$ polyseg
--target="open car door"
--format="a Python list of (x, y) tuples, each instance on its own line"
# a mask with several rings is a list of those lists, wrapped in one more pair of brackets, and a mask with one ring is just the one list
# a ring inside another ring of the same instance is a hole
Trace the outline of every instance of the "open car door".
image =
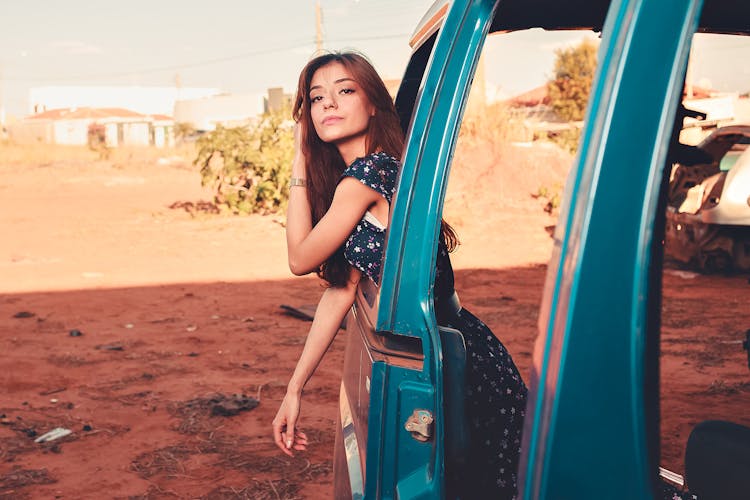
[(750, 34), (750, 2), (735, 0), (460, 0), (435, 3), (411, 40), (414, 50), (396, 101), (408, 139), (389, 225), (381, 288), (362, 282), (349, 322), (335, 461), (337, 498), (444, 498), (449, 495), (445, 479), (465, 464), (463, 425), (454, 403), (461, 398), (455, 383), (462, 375), (461, 334), (437, 327), (432, 297), (438, 236), (450, 165), (471, 81), (487, 34), (538, 27), (545, 29), (587, 29), (602, 33), (599, 62), (577, 158), (567, 184), (545, 288), (534, 360), (521, 461), (520, 498), (600, 498), (607, 490), (622, 498), (653, 498), (657, 491), (659, 452), (659, 395), (658, 360), (665, 175), (692, 37), (696, 31)]

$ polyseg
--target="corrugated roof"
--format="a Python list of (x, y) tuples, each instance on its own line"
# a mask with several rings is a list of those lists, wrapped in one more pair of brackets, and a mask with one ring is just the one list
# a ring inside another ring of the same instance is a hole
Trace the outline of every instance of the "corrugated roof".
[(547, 87), (546, 85), (542, 85), (519, 95), (517, 95), (508, 100), (511, 106), (524, 107), (531, 107), (549, 103), (549, 97)]

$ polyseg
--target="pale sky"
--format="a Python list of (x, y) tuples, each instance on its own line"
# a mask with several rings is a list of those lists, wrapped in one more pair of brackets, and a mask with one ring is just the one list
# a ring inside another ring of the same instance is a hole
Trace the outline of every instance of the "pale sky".
[[(315, 50), (315, 0), (216, 0), (212, 1), (170, 0), (129, 0), (122, 2), (83, 0), (0, 0), (0, 95), (9, 116), (26, 114), (29, 87), (57, 85), (114, 85), (173, 86), (178, 75), (183, 87), (217, 87), (231, 93), (262, 93), (269, 87), (281, 86), (293, 93), (299, 71)], [(407, 40), (433, 0), (321, 0), (326, 49), (354, 48), (368, 55), (384, 78), (400, 78), (410, 54)], [(514, 95), (542, 84), (551, 73), (554, 49), (581, 40), (582, 32), (554, 33), (531, 31), (492, 37), (487, 46), (486, 79), (504, 95)], [(695, 80), (708, 79), (720, 90), (750, 91), (750, 44), (746, 40), (708, 40), (695, 44), (703, 47), (696, 57)]]

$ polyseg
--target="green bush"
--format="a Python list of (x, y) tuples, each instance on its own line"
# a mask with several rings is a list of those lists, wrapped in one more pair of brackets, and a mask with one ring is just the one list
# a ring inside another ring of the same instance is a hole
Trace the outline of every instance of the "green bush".
[(548, 134), (548, 139), (570, 153), (574, 155), (577, 153), (582, 130), (579, 128), (570, 128), (572, 129), (563, 130), (553, 133)]
[(219, 126), (216, 130), (205, 135), (198, 140), (198, 154), (193, 164), (199, 165), (203, 186), (210, 185), (214, 191), (214, 202), (234, 213), (275, 213), (285, 209), (288, 199), (288, 188), (294, 151), (292, 122), (283, 118), (283, 113), (265, 114), (257, 124), (249, 127), (226, 128)]
[(538, 200), (540, 197), (545, 204), (543, 208), (544, 211), (552, 215), (556, 214), (561, 202), (562, 190), (562, 185), (556, 184), (552, 187), (540, 186), (536, 194), (531, 195)]
[(190, 123), (184, 122), (176, 122), (173, 127), (173, 131), (175, 139), (178, 143), (185, 142), (196, 134), (196, 130), (194, 126)]

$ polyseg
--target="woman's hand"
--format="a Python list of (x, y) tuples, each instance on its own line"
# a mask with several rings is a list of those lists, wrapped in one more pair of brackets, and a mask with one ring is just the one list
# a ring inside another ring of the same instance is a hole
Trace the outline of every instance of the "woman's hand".
[(305, 177), (302, 144), (303, 128), (304, 126), (302, 122), (296, 122), (293, 129), (294, 145), (294, 150), (295, 152), (294, 157), (293, 170), (302, 170), (297, 172), (293, 172), (293, 176), (298, 177)]
[(296, 423), (299, 416), (301, 401), (300, 395), (292, 392), (287, 392), (273, 421), (273, 428), (274, 440), (278, 447), (287, 455), (293, 456), (292, 450), (302, 451), (306, 450), (308, 442), (307, 438), (304, 432), (296, 430)]

